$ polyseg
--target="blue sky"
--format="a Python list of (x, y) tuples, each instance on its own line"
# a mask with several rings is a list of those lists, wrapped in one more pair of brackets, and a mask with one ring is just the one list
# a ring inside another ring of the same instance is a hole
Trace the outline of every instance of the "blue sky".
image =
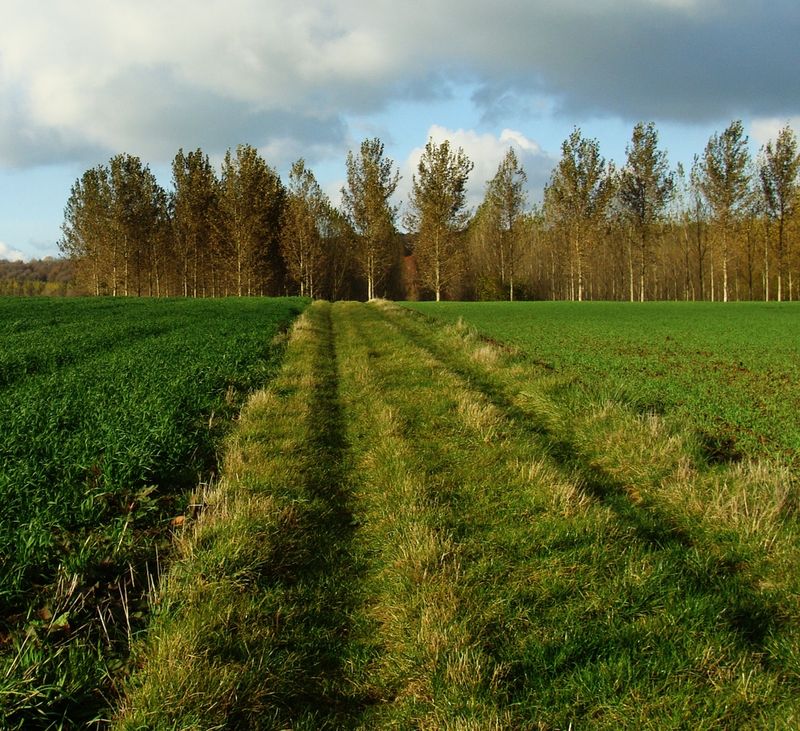
[(345, 155), (366, 137), (379, 136), (403, 175), (397, 202), (407, 193), (416, 160), (429, 135), (462, 146), (475, 163), (469, 200), (476, 205), (506, 148), (513, 144), (528, 171), (531, 202), (537, 201), (572, 127), (599, 140), (603, 155), (621, 165), (634, 123), (654, 120), (670, 160), (688, 165), (713, 133), (742, 118), (754, 153), (787, 122), (800, 131), (800, 85), (796, 78), (800, 9), (795, 0), (565, 0), (480, 0), (374, 0), (367, 6), (360, 0), (95, 0), (5, 0), (0, 35), (0, 259), (54, 255), (71, 183), (85, 170), (121, 152), (139, 155), (168, 186), (170, 161), (177, 149), (201, 147), (215, 160), (240, 142), (252, 143), (284, 175), (295, 158), (303, 156), (334, 200), (343, 181)]

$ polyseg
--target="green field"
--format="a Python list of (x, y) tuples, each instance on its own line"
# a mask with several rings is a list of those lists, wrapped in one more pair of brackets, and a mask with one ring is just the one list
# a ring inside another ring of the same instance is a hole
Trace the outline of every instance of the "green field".
[[(473, 304), (313, 303), (293, 322), (284, 350), (269, 343), (278, 326), (304, 307), (302, 302), (155, 303), (98, 301), (73, 319), (43, 316), (31, 353), (9, 358), (2, 393), (39, 394), (42, 431), (17, 442), (41, 445), (30, 463), (46, 465), (44, 445), (73, 444), (64, 426), (120, 419), (102, 434), (120, 434), (128, 424), (159, 425), (169, 439), (154, 453), (145, 429), (123, 447), (110, 439), (102, 460), (83, 458), (57, 488), (26, 478), (15, 484), (28, 495), (3, 514), (5, 550), (27, 559), (4, 561), (6, 595), (18, 616), (4, 628), (0, 702), (10, 728), (47, 728), (61, 714), (75, 725), (84, 706), (116, 729), (659, 729), (793, 729), (800, 726), (800, 487), (797, 462), (798, 306), (553, 303)], [(134, 581), (100, 577), (89, 610), (115, 620), (120, 638), (80, 632), (71, 617), (84, 609), (43, 605), (42, 596), (69, 596), (70, 576), (95, 578), (110, 565), (139, 567)], [(110, 351), (85, 324), (105, 308), (132, 334)], [(201, 470), (192, 460), (218, 448), (219, 477), (198, 486), (188, 506), (184, 497)], [(118, 384), (115, 398), (76, 387), (97, 375), (94, 352)], [(216, 413), (240, 408), (229, 384), (241, 395), (258, 384), (220, 445)], [(174, 423), (210, 442), (172, 453)], [(92, 670), (130, 640), (131, 657), (102, 677)], [(147, 586), (147, 545), (165, 551), (158, 583)], [(71, 326), (86, 348), (44, 346)], [(144, 584), (138, 603), (99, 598)], [(170, 416), (159, 420), (147, 397), (157, 391)], [(170, 545), (158, 544), (174, 515), (181, 518)], [(13, 337), (34, 319), (24, 314), (1, 337)], [(139, 354), (138, 367), (116, 360), (129, 350)], [(178, 331), (181, 348), (158, 356)], [(40, 521), (50, 508), (66, 525)], [(60, 410), (58, 403), (70, 392), (77, 405)], [(64, 684), (72, 676), (85, 679), (80, 691)], [(168, 366), (190, 376), (173, 381)], [(139, 612), (129, 625), (123, 606)], [(87, 636), (103, 647), (88, 653)]]
[(52, 300), (0, 299), (0, 594), (0, 725), (4, 728), (46, 726), (62, 717), (74, 724), (89, 720), (107, 705), (113, 676), (124, 668), (130, 631), (143, 622), (146, 593), (158, 570), (158, 552), (170, 553), (169, 519), (184, 512), (191, 491), (214, 473), (218, 441), (249, 391), (267, 381), (278, 363), (272, 340), (305, 307), (303, 300), (191, 301)]
[[(224, 475), (163, 583), (153, 624), (136, 652), (137, 664), (116, 719), (117, 728), (357, 729), (386, 728), (450, 729), (796, 728), (800, 722), (800, 585), (796, 474), (781, 450), (712, 458), (692, 423), (669, 419), (669, 409), (644, 405), (599, 367), (580, 375), (592, 349), (538, 352), (523, 316), (538, 312), (535, 304), (505, 309), (517, 346), (499, 342), (489, 316), (486, 337), (464, 324), (483, 310), (460, 305), (443, 308), (454, 324), (430, 321), (406, 308), (380, 303), (315, 303), (293, 328), (282, 370), (268, 389), (252, 398), (228, 447)], [(580, 343), (580, 315), (571, 310), (572, 335)], [(646, 383), (640, 363), (628, 355), (628, 366)], [(489, 305), (486, 314), (503, 313), (505, 307)], [(639, 339), (652, 330), (640, 323)], [(719, 339), (704, 350), (719, 351)]]
[(517, 303), (415, 303), (407, 305), (422, 313), (452, 323), (461, 319), (487, 336), (518, 347), (532, 363), (580, 382), (591, 391), (593, 399), (605, 397), (626, 402), (642, 413), (652, 412), (664, 417), (677, 429), (693, 429), (711, 461), (730, 461), (746, 457), (774, 459), (800, 468), (800, 304), (796, 303), (621, 303), (521, 302)]

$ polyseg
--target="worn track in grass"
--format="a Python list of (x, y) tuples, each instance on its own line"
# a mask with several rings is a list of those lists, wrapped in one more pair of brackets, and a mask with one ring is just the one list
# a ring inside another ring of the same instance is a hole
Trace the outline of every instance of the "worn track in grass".
[[(680, 728), (793, 728), (798, 722), (797, 606), (788, 587), (775, 586), (774, 554), (796, 567), (797, 545), (792, 528), (780, 522), (763, 552), (755, 540), (736, 543), (729, 533), (662, 498), (661, 489), (688, 469), (679, 439), (669, 440), (619, 405), (570, 403), (570, 384), (459, 328), (435, 329), (418, 316), (387, 303), (315, 303), (296, 327), (281, 375), (245, 412), (224, 478), (167, 581), (156, 617), (118, 722), (124, 728), (412, 728), (439, 729)], [(165, 647), (203, 661), (164, 673)], [(256, 542), (246, 566), (226, 564), (225, 556)], [(597, 458), (598, 444), (613, 435), (615, 457)], [(198, 621), (198, 616), (215, 617), (228, 606), (225, 622)], [(223, 680), (197, 681), (200, 670)], [(669, 441), (666, 451), (642, 438)]]

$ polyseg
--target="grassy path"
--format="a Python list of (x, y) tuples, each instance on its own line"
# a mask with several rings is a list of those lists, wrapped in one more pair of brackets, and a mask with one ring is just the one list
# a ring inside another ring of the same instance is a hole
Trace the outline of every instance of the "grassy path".
[(119, 728), (430, 729), (702, 728), (795, 728), (800, 722), (800, 655), (796, 638), (798, 543), (793, 521), (762, 513), (757, 531), (703, 511), (699, 494), (713, 479), (695, 472), (681, 438), (615, 404), (584, 404), (585, 394), (553, 374), (533, 369), (520, 355), (459, 328), (434, 327), (418, 316), (388, 303), (315, 303), (294, 327), (282, 373), (268, 389), (253, 398), (231, 443), (223, 481), (202, 498), (207, 509), (182, 540), (182, 553), (161, 590), (157, 611), (118, 720)]

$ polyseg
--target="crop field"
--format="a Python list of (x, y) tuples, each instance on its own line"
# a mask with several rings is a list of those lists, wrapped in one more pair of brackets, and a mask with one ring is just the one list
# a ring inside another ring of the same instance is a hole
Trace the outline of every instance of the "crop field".
[(200, 481), (212, 478), (220, 439), (249, 391), (264, 384), (274, 373), (282, 347), (272, 341), (306, 305), (304, 300), (189, 301), (0, 299), (0, 654), (0, 728), (80, 728), (108, 707), (117, 675), (124, 674), (129, 639), (146, 618), (146, 594), (156, 580), (160, 554), (170, 554), (170, 520), (186, 513), (188, 497)]
[(150, 626), (134, 641), (134, 662), (112, 720), (117, 729), (768, 729), (800, 727), (800, 492), (796, 462), (797, 308), (687, 306), (451, 305), (316, 302), (294, 322), (278, 375), (248, 401), (226, 441), (220, 479), (200, 492), (204, 510), (184, 525), (158, 589), (152, 592)]
[(776, 460), (800, 469), (800, 303), (618, 303), (522, 302), (516, 303), (415, 303), (408, 305), (418, 311), (453, 324), (461, 319), (487, 336), (516, 346), (539, 366), (582, 384), (593, 392), (593, 398), (606, 397), (628, 403), (638, 412), (658, 414), (676, 429), (693, 431), (710, 461), (729, 462), (749, 457)]

